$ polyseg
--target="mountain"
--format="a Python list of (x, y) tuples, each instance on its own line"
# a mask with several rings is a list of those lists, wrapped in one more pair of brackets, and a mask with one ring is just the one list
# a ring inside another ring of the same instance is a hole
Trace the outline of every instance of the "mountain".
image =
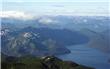
[(21, 57), (18, 58), (9, 56), (5, 56), (4, 60), (2, 60), (1, 64), (1, 68), (4, 69), (37, 69), (35, 68), (40, 69), (92, 69), (94, 68), (83, 66), (84, 65), (80, 65), (74, 62), (68, 61), (64, 61), (54, 56), (49, 56), (41, 57), (37, 58), (39, 57), (33, 57), (29, 56)]
[(98, 34), (101, 34), (99, 35), (100, 36), (96, 35), (94, 37), (89, 44), (90, 47), (95, 48), (107, 53), (110, 53), (110, 30), (105, 30), (107, 31), (104, 31)]
[(84, 29), (79, 32), (81, 32), (86, 35), (90, 38), (90, 40), (87, 44), (89, 47), (94, 48), (101, 51), (106, 53), (110, 53), (110, 32), (109, 27), (107, 30), (100, 32), (93, 31), (89, 29)]
[(17, 31), (10, 31), (6, 28), (2, 29), (1, 38), (2, 42), (1, 40), (2, 48), (2, 53), (6, 54), (7, 55), (15, 56), (30, 55), (30, 54), (34, 56), (52, 55), (53, 53), (53, 55), (58, 54), (56, 55), (61, 54), (70, 53), (70, 51), (64, 46), (67, 46), (75, 44), (82, 44), (88, 42), (89, 39), (86, 36), (75, 31), (74, 32), (69, 30), (63, 29), (62, 30), (56, 29), (42, 28), (26, 27), (26, 28), (15, 30)]
[(35, 17), (32, 19), (26, 19), (26, 20), (15, 18), (10, 17), (6, 18), (7, 17), (1, 17), (2, 21), (1, 20), (2, 25), (6, 23), (10, 24), (14, 24), (16, 27), (20, 28), (29, 27), (27, 26), (37, 27), (41, 27), (39, 28), (43, 27), (55, 29), (55, 28), (58, 29), (65, 29), (76, 30), (78, 31), (84, 28), (85, 28), (96, 31), (102, 31), (106, 30), (106, 28), (110, 26), (109, 24), (110, 20), (109, 17), (101, 16), (65, 16), (59, 15), (57, 16), (43, 16)]
[[(35, 46), (38, 50), (36, 51), (32, 51), (37, 53), (40, 52), (38, 55), (42, 53), (47, 52), (44, 54), (49, 54), (50, 50), (48, 50), (52, 47), (47, 47), (49, 46), (53, 46), (52, 48), (53, 52), (50, 54), (57, 53), (61, 53), (58, 51), (57, 51), (58, 49), (63, 50), (65, 49), (65, 51), (62, 51), (62, 53), (66, 53), (70, 52), (64, 47), (67, 46), (78, 44), (83, 44), (89, 42), (88, 46), (89, 45), (90, 47), (94, 47), (93, 46), (98, 49), (98, 48), (102, 48), (103, 49), (108, 48), (107, 41), (106, 43), (107, 39), (103, 40), (103, 36), (107, 36), (102, 34), (103, 33), (104, 33), (103, 31), (107, 30), (109, 26), (109, 21), (108, 17), (98, 17), (92, 16), (94, 17), (82, 16), (41, 16), (36, 18), (24, 20), (16, 18), (0, 18), (2, 19), (1, 23), (2, 27), (1, 31), (1, 35), (5, 35), (7, 36), (2, 36), (2, 47), (7, 53), (10, 52), (6, 50), (9, 49), (11, 51), (10, 54), (12, 54), (12, 50), (13, 52), (12, 48), (15, 47), (15, 50), (21, 52), (22, 54), (22, 51), (25, 52), (24, 54), (27, 52), (32, 52), (31, 46), (29, 45)], [(84, 29), (88, 29), (83, 32), (81, 31)], [(39, 49), (41, 51), (38, 51)], [(54, 48), (55, 46), (55, 50)], [(7, 49), (5, 49), (6, 47)], [(17, 52), (16, 54), (18, 54)], [(36, 55), (35, 53), (34, 55)], [(80, 32), (77, 32), (78, 31)], [(104, 44), (101, 44), (102, 43)], [(100, 44), (102, 45), (99, 45)], [(59, 48), (60, 47), (62, 48)], [(27, 50), (24, 50), (25, 49)]]

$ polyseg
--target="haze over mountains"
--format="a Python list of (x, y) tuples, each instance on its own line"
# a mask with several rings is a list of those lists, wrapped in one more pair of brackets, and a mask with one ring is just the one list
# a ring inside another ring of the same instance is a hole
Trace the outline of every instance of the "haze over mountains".
[(66, 15), (68, 16), (60, 15), (46, 15), (34, 16), (30, 14), (28, 14), (24, 12), (8, 11), (10, 12), (6, 11), (8, 12), (2, 12), (2, 14), (0, 16), (2, 18), (2, 22), (13, 24), (15, 24), (15, 22), (19, 25), (23, 24), (23, 26), (26, 25), (26, 26), (29, 25), (29, 26), (35, 24), (35, 26), (39, 27), (40, 26), (55, 28), (65, 28), (76, 29), (74, 30), (78, 29), (87, 28), (85, 27), (92, 29), (97, 30), (95, 29), (99, 29), (98, 31), (100, 31), (100, 28), (102, 31), (101, 27), (102, 29), (102, 26), (104, 31), (106, 27), (107, 28), (109, 24), (109, 15), (108, 17), (106, 16), (72, 16)]
[[(17, 55), (19, 52), (19, 56), (24, 54), (29, 53), (35, 55), (41, 55), (58, 54), (62, 54), (71, 52), (64, 46), (71, 46), (69, 45), (79, 44), (88, 43), (88, 46), (95, 48), (102, 51), (103, 52), (110, 52), (110, 49), (109, 38), (106, 37), (110, 37), (109, 34), (110, 31), (109, 30), (110, 25), (109, 22), (109, 17), (101, 16), (65, 16), (61, 15), (55, 16), (43, 15), (45, 16), (34, 17), (30, 15), (25, 16), (27, 15), (24, 13), (15, 13), (21, 15), (14, 15), (14, 14), (10, 12), (11, 14), (9, 15), (5, 14), (5, 15), (1, 17), (2, 21), (1, 35), (2, 37), (2, 50), (5, 54), (10, 53), (10, 55)], [(15, 52), (11, 52), (14, 51), (15, 49)]]
[(109, 9), (110, 9), (108, 0), (94, 0), (90, 1), (86, 0), (50, 0), (15, 0), (5, 0), (0, 3), (1, 10), (0, 8), (0, 18), (1, 24), (0, 28), (1, 32), (0, 31), (1, 41), (1, 67), (4, 69), (56, 69), (94, 69), (92, 68), (99, 69), (110, 69), (110, 16)]

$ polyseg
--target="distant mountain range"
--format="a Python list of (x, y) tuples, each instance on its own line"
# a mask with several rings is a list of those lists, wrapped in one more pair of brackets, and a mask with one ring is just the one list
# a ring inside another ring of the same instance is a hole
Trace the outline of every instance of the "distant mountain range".
[(58, 15), (60, 16), (41, 16), (36, 18), (24, 20), (22, 19), (13, 18), (9, 17), (1, 17), (2, 21), (2, 25), (6, 24), (5, 23), (9, 24), (13, 24), (15, 27), (22, 28), (30, 26), (37, 27), (37, 28), (40, 27), (40, 28), (43, 27), (52, 28), (56, 29), (54, 28), (61, 29), (66, 29), (64, 28), (72, 30), (75, 29), (73, 30), (78, 30), (78, 31), (84, 28), (85, 28), (95, 31), (102, 31), (106, 30), (106, 28), (110, 26), (109, 21), (110, 23), (110, 17), (98, 16), (64, 16)]
[(88, 43), (88, 46), (106, 52), (110, 52), (109, 37), (109, 28), (110, 26), (109, 21), (110, 23), (109, 17), (91, 16), (92, 17), (86, 16), (44, 16), (36, 18), (33, 19), (25, 20), (14, 18), (7, 18), (3, 17), (1, 23), (2, 27), (1, 28), (1, 33), (0, 33), (2, 41), (1, 43), (2, 45), (2, 52), (9, 55), (16, 56), (29, 55), (29, 54), (41, 56), (44, 55), (61, 54), (70, 53), (70, 51), (65, 47), (68, 46), (77, 44), (81, 44)]

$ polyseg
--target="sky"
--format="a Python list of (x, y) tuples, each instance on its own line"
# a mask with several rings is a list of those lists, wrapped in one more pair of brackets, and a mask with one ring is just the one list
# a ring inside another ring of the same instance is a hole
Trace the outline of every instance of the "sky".
[(109, 8), (110, 10), (109, 4), (110, 0), (75, 0), (77, 1), (73, 0), (4, 0), (1, 2), (2, 6), (1, 5), (2, 9), (0, 9), (0, 11), (6, 12), (7, 11), (16, 11), (25, 12), (29, 13), (33, 15), (79, 15), (90, 16), (88, 15), (95, 16), (106, 16), (110, 15), (109, 12)]
[(106, 2), (110, 0), (2, 0), (5, 2), (69, 2), (67, 1), (72, 2)]

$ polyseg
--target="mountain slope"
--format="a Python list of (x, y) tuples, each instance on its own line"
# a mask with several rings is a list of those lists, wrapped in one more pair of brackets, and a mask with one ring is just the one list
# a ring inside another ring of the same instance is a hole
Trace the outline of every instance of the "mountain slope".
[[(73, 32), (65, 29), (61, 30), (57, 29), (41, 28), (26, 27), (26, 28), (15, 31), (11, 31), (11, 32), (9, 31), (1, 36), (2, 42), (1, 40), (2, 48), (2, 52), (7, 55), (16, 56), (28, 55), (39, 56), (48, 55), (63, 54), (71, 52), (64, 46), (67, 46), (75, 44), (82, 44), (88, 42), (88, 38), (84, 35), (81, 34), (77, 32)], [(4, 32), (6, 31), (4, 30), (3, 30)]]
[(89, 43), (88, 41), (88, 46), (92, 48), (94, 48), (106, 53), (110, 53), (110, 30), (109, 29), (102, 32), (99, 32), (93, 31), (89, 29), (85, 29), (82, 31), (80, 31), (89, 37), (90, 39)]
[(40, 69), (94, 69), (92, 68), (81, 65), (78, 64), (70, 61), (64, 61), (56, 57), (52, 56), (40, 57), (41, 58), (36, 57), (32, 57), (28, 56), (18, 58), (14, 57), (9, 57), (7, 56), (1, 63), (1, 68), (4, 69), (37, 69), (35, 68)]

